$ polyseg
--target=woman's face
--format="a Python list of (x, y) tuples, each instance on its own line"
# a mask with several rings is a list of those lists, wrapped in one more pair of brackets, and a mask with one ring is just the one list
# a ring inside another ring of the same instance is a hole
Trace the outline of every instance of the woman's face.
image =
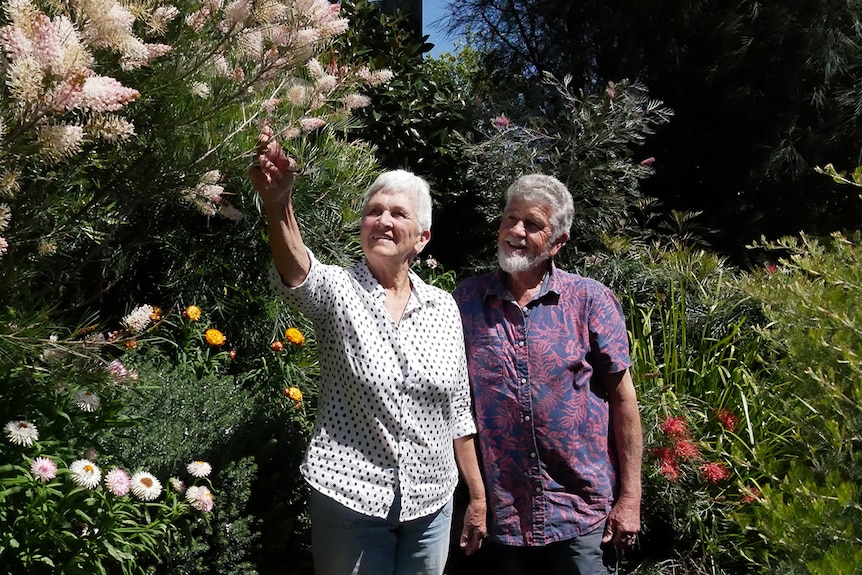
[(387, 258), (409, 262), (421, 251), (430, 238), (430, 231), (420, 232), (415, 205), (410, 197), (402, 193), (391, 193), (384, 189), (372, 196), (363, 212), (360, 236), (362, 248), (366, 258)]

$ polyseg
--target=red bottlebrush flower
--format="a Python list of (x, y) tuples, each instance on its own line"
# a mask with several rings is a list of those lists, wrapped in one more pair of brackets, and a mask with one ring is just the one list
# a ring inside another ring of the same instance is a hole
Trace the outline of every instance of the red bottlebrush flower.
[(699, 469), (705, 479), (714, 484), (726, 479), (730, 476), (730, 474), (727, 468), (723, 463), (717, 462), (712, 462), (701, 465)]
[(512, 121), (508, 117), (503, 114), (500, 115), (492, 120), (492, 124), (496, 127), (500, 129), (504, 129), (509, 127)]
[(744, 490), (744, 494), (741, 500), (742, 505), (747, 505), (755, 502), (760, 500), (762, 495), (761, 491), (757, 487), (753, 486)]
[(284, 346), (282, 342), (278, 340), (277, 340), (273, 342), (272, 342), (271, 346), (270, 346), (272, 350), (276, 352), (280, 352), (283, 350)]
[(729, 431), (734, 431), (735, 428), (739, 420), (732, 412), (726, 409), (721, 409), (717, 411), (717, 416), (723, 427)]
[(670, 417), (661, 424), (661, 429), (663, 433), (672, 438), (677, 439), (687, 439), (689, 436), (689, 430), (687, 421), (683, 418), (679, 417)]
[(659, 464), (659, 471), (666, 479), (672, 482), (678, 480), (681, 474), (679, 464), (678, 462), (672, 459), (662, 459)]
[(695, 443), (685, 440), (680, 440), (673, 446), (673, 453), (676, 458), (681, 459), (692, 459), (699, 456), (699, 448)]

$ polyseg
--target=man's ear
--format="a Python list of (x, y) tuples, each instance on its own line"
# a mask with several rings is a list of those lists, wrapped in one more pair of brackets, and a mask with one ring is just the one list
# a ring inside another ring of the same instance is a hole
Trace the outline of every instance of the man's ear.
[(562, 248), (569, 239), (570, 237), (568, 233), (563, 233), (555, 240), (550, 248), (549, 253), (550, 257), (554, 257)]

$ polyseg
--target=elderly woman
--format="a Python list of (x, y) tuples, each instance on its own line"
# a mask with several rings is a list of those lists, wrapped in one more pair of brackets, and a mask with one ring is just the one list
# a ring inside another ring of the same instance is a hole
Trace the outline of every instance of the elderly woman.
[(469, 554), (478, 548), (486, 532), (486, 503), (474, 445), (475, 424), (473, 420), (461, 324), (457, 306), (449, 294), (425, 283), (410, 271), (410, 264), (430, 240), (431, 200), (427, 182), (403, 170), (383, 173), (366, 192), (362, 204), (360, 238), (364, 259), (349, 269), (321, 264), (304, 245), (290, 198), (296, 167), (265, 127), (261, 137), (257, 160), (248, 174), (263, 201), (274, 265), (271, 281), (279, 293), (314, 322), (318, 343), (321, 374), (319, 413), (301, 471), (312, 488), (310, 510), (315, 571), (319, 575), (365, 574), (442, 575), (448, 551), (453, 495), (460, 469), (471, 494), (459, 545)]

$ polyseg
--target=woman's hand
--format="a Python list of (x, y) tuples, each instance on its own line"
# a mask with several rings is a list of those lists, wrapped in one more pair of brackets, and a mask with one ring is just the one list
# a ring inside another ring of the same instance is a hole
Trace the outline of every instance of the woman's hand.
[(272, 128), (267, 125), (262, 128), (258, 141), (257, 152), (254, 163), (248, 170), (249, 178), (265, 203), (285, 204), (290, 201), (291, 191), (296, 172), (296, 162), (285, 154), (284, 150), (273, 136)]

